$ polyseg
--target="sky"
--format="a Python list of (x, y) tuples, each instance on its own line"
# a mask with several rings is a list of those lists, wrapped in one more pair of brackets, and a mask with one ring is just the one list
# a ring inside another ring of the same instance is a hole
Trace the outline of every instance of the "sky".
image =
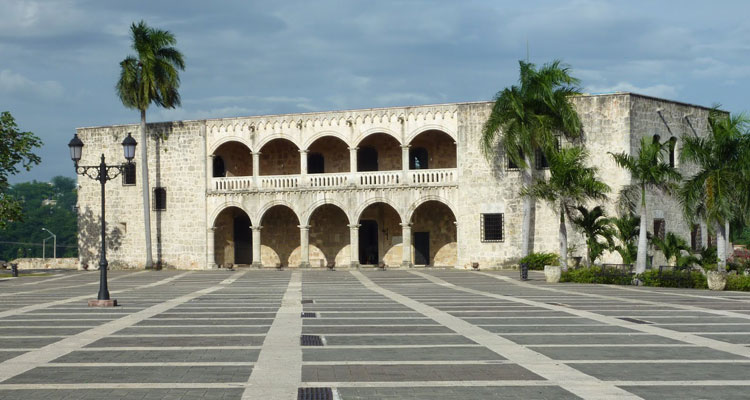
[(182, 107), (169, 110), (151, 106), (146, 114), (148, 122), (489, 100), (500, 90), (518, 82), (518, 59), (543, 64), (557, 58), (569, 65), (587, 93), (628, 91), (707, 106), (719, 103), (732, 113), (748, 110), (746, 96), (750, 89), (750, 1), (625, 1), (561, 0), (552, 1), (448, 0), (329, 0), (225, 1), (55, 0), (33, 1), (0, 0), (0, 111), (11, 111), (21, 131), (32, 131), (45, 142), (37, 152), (43, 163), (10, 178), (12, 183), (34, 180), (45, 181), (57, 175), (75, 176), (67, 147), (76, 127), (139, 123), (139, 111), (125, 108), (114, 92), (121, 60), (131, 53), (130, 24), (142, 20), (151, 26), (173, 32), (187, 65), (181, 76)]

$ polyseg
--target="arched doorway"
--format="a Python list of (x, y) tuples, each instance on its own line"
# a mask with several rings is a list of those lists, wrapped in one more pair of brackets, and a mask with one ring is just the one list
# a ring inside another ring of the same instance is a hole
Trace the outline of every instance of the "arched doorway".
[(299, 265), (300, 261), (300, 240), (299, 220), (295, 212), (285, 205), (277, 205), (268, 209), (261, 218), (262, 233), (261, 250), (261, 261), (264, 266), (274, 266), (295, 267)]
[(323, 266), (323, 267), (335, 262), (336, 266), (349, 265), (351, 260), (350, 241), (349, 226), (348, 228), (349, 220), (345, 212), (337, 206), (332, 204), (324, 204), (315, 209), (310, 216), (309, 223), (309, 251), (310, 263), (312, 267)]
[(440, 201), (430, 200), (419, 205), (414, 211), (411, 218), (412, 229), (413, 264), (418, 265), (445, 266), (455, 266), (457, 262), (457, 228), (455, 224), (456, 219), (454, 214), (448, 206)]
[(400, 265), (402, 253), (401, 246), (402, 242), (401, 231), (401, 219), (397, 211), (391, 206), (382, 202), (377, 202), (366, 207), (359, 216), (359, 263), (363, 265), (377, 265), (381, 260), (387, 265)]
[(214, 254), (216, 265), (248, 265), (252, 263), (252, 242), (251, 221), (247, 214), (241, 209), (237, 207), (228, 207), (220, 212), (214, 222)]

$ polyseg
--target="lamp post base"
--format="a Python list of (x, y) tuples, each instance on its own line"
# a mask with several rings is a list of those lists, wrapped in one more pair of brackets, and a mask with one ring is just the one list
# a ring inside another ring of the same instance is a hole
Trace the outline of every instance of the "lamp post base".
[(105, 300), (91, 299), (89, 300), (88, 301), (88, 306), (91, 307), (116, 307), (117, 305), (117, 300), (115, 299)]

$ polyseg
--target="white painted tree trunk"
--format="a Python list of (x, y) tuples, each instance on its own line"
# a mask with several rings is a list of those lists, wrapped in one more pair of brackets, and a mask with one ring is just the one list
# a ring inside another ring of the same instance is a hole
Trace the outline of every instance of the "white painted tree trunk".
[(560, 265), (564, 271), (568, 269), (568, 265), (567, 258), (568, 260), (567, 247), (568, 247), (567, 242), (567, 231), (565, 223), (565, 218), (564, 207), (561, 205), (559, 212), (560, 212), (559, 240), (560, 250)]
[(147, 148), (148, 142), (148, 137), (146, 129), (146, 115), (145, 110), (141, 110), (141, 121), (140, 125), (141, 131), (141, 166), (142, 178), (143, 200), (145, 239), (146, 261), (145, 268), (147, 269), (152, 268), (153, 264), (152, 258), (151, 237), (150, 214), (150, 199), (149, 201), (150, 190), (148, 168), (148, 152)]
[(726, 235), (725, 226), (717, 223), (716, 225), (717, 243), (718, 271), (725, 271), (726, 269), (727, 256), (726, 241)]
[[(531, 237), (531, 216), (535, 201), (532, 197), (526, 195), (523, 199), (523, 209), (522, 232), (522, 245), (521, 249), (522, 251), (521, 256), (524, 257), (528, 255), (531, 251), (530, 247)], [(524, 159), (526, 163), (526, 168), (521, 171), (524, 186), (529, 187), (532, 182), (532, 172), (533, 166), (528, 155), (524, 154)]]
[(642, 198), (642, 202), (640, 210), (640, 224), (638, 242), (636, 265), (635, 273), (638, 274), (644, 273), (646, 269), (647, 249), (647, 208), (644, 200)]

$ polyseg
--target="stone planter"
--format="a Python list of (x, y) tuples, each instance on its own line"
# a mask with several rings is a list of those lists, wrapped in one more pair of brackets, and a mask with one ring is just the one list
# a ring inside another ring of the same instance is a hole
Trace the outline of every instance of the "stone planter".
[(560, 279), (562, 270), (560, 266), (554, 266), (548, 265), (544, 267), (545, 276), (548, 283), (558, 283)]
[(720, 291), (724, 290), (727, 282), (727, 273), (718, 271), (707, 271), (707, 278), (708, 288), (711, 290), (715, 290)]

